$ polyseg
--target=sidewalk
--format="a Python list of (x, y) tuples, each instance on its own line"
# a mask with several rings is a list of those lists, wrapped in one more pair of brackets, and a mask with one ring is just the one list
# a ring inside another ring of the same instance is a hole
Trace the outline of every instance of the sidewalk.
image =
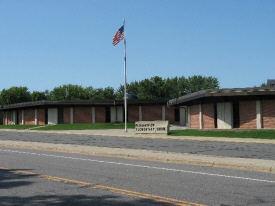
[[(203, 166), (225, 168), (251, 171), (275, 173), (275, 160), (269, 160), (245, 158), (237, 158), (216, 156), (181, 153), (164, 152), (156, 151), (133, 149), (112, 148), (88, 146), (79, 145), (61, 144), (30, 142), (4, 140), (0, 140), (0, 146), (6, 147), (17, 148), (35, 149), (49, 151), (61, 152), (76, 153), (90, 155), (95, 155), (112, 157), (127, 158), (151, 161), (157, 161), (181, 164), (198, 165)], [(146, 138), (169, 139), (194, 140), (201, 141), (212, 141), (256, 143), (269, 144), (275, 144), (275, 140), (250, 139), (232, 138), (223, 138), (201, 137), (181, 137), (162, 135), (136, 135), (134, 129), (129, 129), (127, 133), (123, 130), (91, 130), (69, 131), (35, 131), (25, 130), (16, 132), (47, 133), (72, 134), (102, 136), (116, 136), (136, 138)], [(1, 130), (4, 131), (14, 132), (16, 131), (12, 130)]]
[[(117, 129), (95, 130), (65, 130), (61, 131), (53, 130), (50, 131), (26, 130), (1, 129), (0, 131), (17, 132), (22, 132), (43, 133), (65, 134), (87, 135), (96, 136), (112, 136), (121, 137), (142, 138), (163, 139), (187, 140), (200, 141), (207, 141), (226, 142), (247, 143), (273, 144), (275, 144), (275, 140), (262, 139), (242, 138), (211, 137), (189, 136), (175, 136), (159, 134), (137, 134), (135, 133), (135, 129), (128, 129), (126, 133), (124, 129)], [(170, 130), (185, 129), (185, 127), (170, 127)]]

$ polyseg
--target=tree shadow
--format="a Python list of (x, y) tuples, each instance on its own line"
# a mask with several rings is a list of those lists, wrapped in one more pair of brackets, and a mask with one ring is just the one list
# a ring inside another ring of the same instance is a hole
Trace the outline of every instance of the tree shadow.
[[(21, 169), (13, 170), (4, 170), (0, 169), (0, 206), (12, 205), (15, 206), (55, 206), (59, 205), (64, 206), (90, 206), (94, 205), (99, 206), (120, 206), (125, 205), (130, 206), (145, 205), (161, 205), (168, 206), (174, 204), (164, 203), (148, 199), (138, 198), (133, 198), (128, 196), (112, 194), (110, 195), (82, 195), (78, 194), (70, 195), (40, 195), (26, 196), (28, 188), (34, 186), (35, 180), (30, 179), (35, 178), (39, 175), (13, 173)], [(3, 195), (3, 191), (8, 191), (17, 188), (17, 190), (20, 186), (20, 194), (14, 195)], [(78, 184), (74, 186), (79, 187)], [(26, 171), (26, 169), (23, 170)], [(60, 193), (60, 191), (57, 192)]]
[[(27, 174), (29, 175), (23, 174), (17, 174), (13, 173), (21, 169), (13, 170), (12, 169), (6, 170), (1, 170), (0, 168), (0, 189), (8, 189), (16, 187), (25, 186), (32, 184), (33, 184), (33, 182), (28, 180), (28, 181), (24, 179), (27, 179), (31, 177), (35, 177), (38, 175), (32, 174)], [(0, 204), (1, 206), (1, 201)]]
[(16, 196), (18, 197), (12, 197), (6, 196), (0, 197), (0, 205), (26, 206), (90, 206), (94, 205), (99, 206), (120, 206), (125, 205), (129, 206), (148, 205), (159, 205), (170, 206), (174, 204), (157, 202), (157, 201), (145, 199), (137, 199), (123, 200), (122, 202), (120, 197), (115, 195), (90, 196), (84, 195), (71, 195), (73, 196), (67, 195), (37, 195), (39, 196), (22, 197)]

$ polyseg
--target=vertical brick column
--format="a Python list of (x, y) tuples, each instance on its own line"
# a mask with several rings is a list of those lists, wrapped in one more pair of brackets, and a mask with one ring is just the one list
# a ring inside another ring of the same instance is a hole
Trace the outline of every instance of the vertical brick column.
[(190, 109), (190, 128), (196, 128), (196, 129), (200, 128), (199, 112), (199, 105), (193, 105), (189, 107)]
[(35, 125), (35, 110), (33, 109), (27, 109), (29, 110), (25, 110), (24, 119), (25, 117), (25, 125)]
[(128, 122), (134, 122), (139, 121), (139, 106), (128, 106)]
[(74, 119), (74, 123), (92, 123), (92, 108), (90, 107), (76, 107), (78, 108), (74, 108), (73, 113)]
[(262, 118), (263, 128), (275, 128), (275, 100), (262, 100)]
[(38, 111), (38, 125), (45, 125), (45, 109), (38, 109), (37, 113)]
[(63, 113), (64, 111), (63, 116), (63, 120), (64, 124), (70, 124), (71, 122), (71, 108), (67, 108), (69, 107), (65, 108), (64, 107)]
[(214, 104), (203, 104), (202, 110), (203, 112), (203, 118), (202, 116), (203, 122), (203, 128), (212, 129), (216, 128), (215, 127), (215, 117)]
[(162, 118), (162, 106), (160, 105), (152, 105), (148, 106), (143, 106), (142, 109), (142, 120), (144, 121), (148, 121), (161, 120)]
[(106, 121), (105, 107), (96, 107), (95, 110), (95, 122), (98, 123), (105, 123)]
[(175, 124), (175, 109), (172, 105), (170, 108), (168, 107), (165, 108), (165, 120), (168, 120), (169, 122), (169, 124)]
[(240, 102), (239, 105), (240, 124), (240, 128), (251, 129), (255, 129), (257, 128), (256, 121), (256, 101), (246, 101), (244, 102)]

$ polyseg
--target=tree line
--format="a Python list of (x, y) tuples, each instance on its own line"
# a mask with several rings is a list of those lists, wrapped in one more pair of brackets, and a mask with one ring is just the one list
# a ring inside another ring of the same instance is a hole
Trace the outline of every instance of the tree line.
[[(40, 91), (36, 91), (30, 92), (27, 87), (12, 87), (8, 89), (3, 89), (0, 93), (0, 105), (4, 105), (24, 102), (46, 100), (95, 100), (118, 99), (123, 99), (124, 95), (124, 85), (120, 85), (116, 91), (113, 87), (99, 88), (93, 88), (92, 86), (84, 87), (77, 85), (70, 84), (68, 85), (63, 85), (56, 87), (51, 91), (47, 90), (42, 92)], [(127, 93), (137, 95), (140, 99), (163, 98), (174, 98), (205, 89), (219, 89), (219, 82), (217, 78), (213, 77), (207, 77), (195, 75), (187, 78), (183, 77), (185, 76), (168, 78), (162, 78), (157, 76), (139, 81), (134, 81), (127, 84)]]

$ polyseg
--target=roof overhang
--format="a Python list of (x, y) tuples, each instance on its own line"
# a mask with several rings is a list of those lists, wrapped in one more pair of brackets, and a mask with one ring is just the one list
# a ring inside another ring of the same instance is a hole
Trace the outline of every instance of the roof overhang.
[(198, 100), (209, 97), (233, 97), (244, 96), (242, 97), (249, 96), (256, 96), (271, 95), (275, 95), (275, 87), (260, 87), (256, 88), (242, 88), (222, 89), (213, 89), (203, 90), (193, 93), (176, 98), (172, 99), (168, 101), (167, 105), (170, 106), (181, 104), (185, 104), (191, 101)]
[[(80, 106), (81, 107), (90, 106), (94, 107), (101, 106), (122, 106), (124, 105), (124, 101), (123, 99), (121, 100), (66, 100), (54, 101), (46, 100), (30, 102), (26, 102), (14, 104), (0, 106), (0, 110), (24, 109), (30, 108), (47, 107), (76, 107)], [(167, 103), (168, 99), (127, 99), (127, 105), (152, 105), (161, 104), (165, 105)]]

